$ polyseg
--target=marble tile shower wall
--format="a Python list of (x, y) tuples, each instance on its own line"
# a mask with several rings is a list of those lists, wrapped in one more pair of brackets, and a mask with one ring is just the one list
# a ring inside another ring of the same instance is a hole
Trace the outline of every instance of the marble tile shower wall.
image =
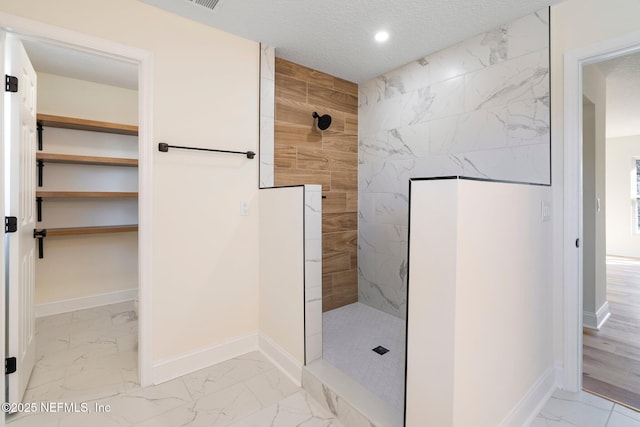
[(358, 261), (359, 301), (404, 319), (406, 308), (408, 190), (410, 177), (457, 175), (550, 184), (549, 38), (549, 12), (544, 9), (384, 74), (359, 86), (359, 234)]
[(260, 145), (259, 149), (260, 169), (259, 183), (261, 188), (274, 186), (274, 146), (275, 88), (275, 48), (264, 45), (261, 45), (260, 72)]

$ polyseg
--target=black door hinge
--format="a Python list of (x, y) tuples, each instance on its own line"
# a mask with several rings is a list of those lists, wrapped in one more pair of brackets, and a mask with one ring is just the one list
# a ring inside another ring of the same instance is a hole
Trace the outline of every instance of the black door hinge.
[(16, 372), (17, 368), (17, 362), (16, 357), (10, 357), (5, 359), (5, 374), (11, 374)]
[(8, 92), (18, 92), (18, 78), (14, 76), (6, 75), (5, 76), (5, 91)]
[(9, 217), (5, 217), (5, 233), (12, 233), (17, 231), (17, 218), (13, 216), (7, 216)]

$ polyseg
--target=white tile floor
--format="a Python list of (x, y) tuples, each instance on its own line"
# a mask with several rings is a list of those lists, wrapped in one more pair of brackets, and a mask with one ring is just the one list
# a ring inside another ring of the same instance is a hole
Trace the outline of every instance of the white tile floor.
[[(355, 303), (323, 313), (323, 359), (344, 372), (370, 391), (389, 404), (395, 411), (403, 413), (404, 408), (405, 344), (405, 321), (361, 303)], [(391, 351), (383, 355), (379, 355), (371, 350), (380, 345)]]
[(570, 393), (559, 390), (555, 392), (530, 427), (574, 426), (585, 427), (640, 427), (640, 414), (627, 408), (586, 392)]
[[(257, 427), (269, 426), (342, 427), (332, 414), (326, 411), (303, 390), (296, 386), (258, 352), (250, 353), (159, 385), (142, 389), (137, 386), (136, 344), (137, 324), (131, 302), (37, 319), (37, 364), (29, 385), (25, 402), (87, 402), (90, 413), (52, 413), (16, 414), (9, 417), (10, 427), (134, 426), (139, 427), (212, 426)], [(573, 393), (557, 391), (532, 423), (531, 427), (560, 426), (603, 427), (640, 427), (640, 413), (585, 392)], [(404, 329), (399, 328), (394, 318), (389, 319), (374, 310), (360, 304), (343, 311), (349, 326), (362, 327), (373, 324), (372, 342), (390, 349), (404, 348)], [(382, 366), (382, 377), (393, 370), (377, 363), (384, 359), (369, 350), (361, 362), (367, 372)], [(338, 349), (346, 349), (352, 345), (359, 347), (360, 339), (349, 343), (344, 335)], [(377, 378), (370, 383), (385, 385), (381, 389), (391, 390), (390, 381), (396, 381), (387, 377), (385, 381)], [(96, 413), (95, 404), (110, 405), (110, 413)], [(398, 361), (386, 365), (399, 369)], [(374, 348), (368, 341), (365, 346)]]
[[(250, 353), (156, 386), (140, 388), (137, 383), (136, 349), (137, 345), (137, 323), (131, 302), (38, 319), (36, 343), (38, 359), (24, 402), (86, 402), (90, 413), (59, 412), (55, 413), (14, 414), (8, 417), (10, 427), (134, 426), (138, 427), (215, 426), (254, 427), (270, 426), (341, 427), (334, 417), (287, 378), (258, 352)], [(111, 411), (99, 413), (95, 411), (96, 405), (109, 405)]]
[(25, 395), (25, 401), (72, 399), (77, 397), (92, 398), (128, 390), (137, 386), (137, 344), (138, 324), (132, 301), (39, 318), (36, 322), (36, 364)]

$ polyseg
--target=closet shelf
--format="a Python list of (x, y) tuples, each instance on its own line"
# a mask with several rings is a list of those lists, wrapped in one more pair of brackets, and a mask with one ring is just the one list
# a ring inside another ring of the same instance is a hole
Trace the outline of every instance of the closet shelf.
[(47, 237), (80, 235), (103, 234), (113, 233), (132, 232), (138, 232), (138, 225), (119, 225), (115, 226), (100, 226), (82, 227), (60, 228), (46, 228)]
[(38, 152), (35, 159), (48, 163), (82, 164), (91, 165), (122, 166), (134, 167), (138, 166), (138, 160), (136, 159), (88, 156), (63, 154), (46, 153)]
[(71, 191), (36, 191), (36, 197), (43, 198), (138, 198), (138, 192), (93, 192)]
[(138, 135), (138, 126), (115, 123), (97, 121), (44, 114), (37, 114), (37, 121), (39, 125), (52, 127), (100, 132), (129, 135)]

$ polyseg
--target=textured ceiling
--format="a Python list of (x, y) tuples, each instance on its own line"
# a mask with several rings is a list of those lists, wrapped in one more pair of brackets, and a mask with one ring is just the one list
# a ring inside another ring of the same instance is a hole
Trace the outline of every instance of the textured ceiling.
[[(516, 18), (561, 1), (555, 0), (327, 0), (313, 2), (296, 0), (220, 0), (214, 11), (187, 0), (140, 0), (237, 35), (276, 47), (277, 56), (357, 83), (361, 83), (399, 66)], [(133, 89), (137, 88), (137, 70), (135, 65), (53, 45), (24, 41), (25, 47), (37, 71), (60, 75)], [(384, 28), (392, 35), (386, 43), (378, 44), (373, 39), (375, 32)]]
[[(406, 63), (532, 12), (562, 0), (326, 0), (319, 1), (283, 0), (220, 0), (214, 11), (187, 0), (140, 0), (169, 11), (243, 37), (275, 47), (277, 56), (357, 83), (361, 83)], [(382, 28), (390, 33), (390, 39), (384, 44), (375, 43), (373, 35)]]

